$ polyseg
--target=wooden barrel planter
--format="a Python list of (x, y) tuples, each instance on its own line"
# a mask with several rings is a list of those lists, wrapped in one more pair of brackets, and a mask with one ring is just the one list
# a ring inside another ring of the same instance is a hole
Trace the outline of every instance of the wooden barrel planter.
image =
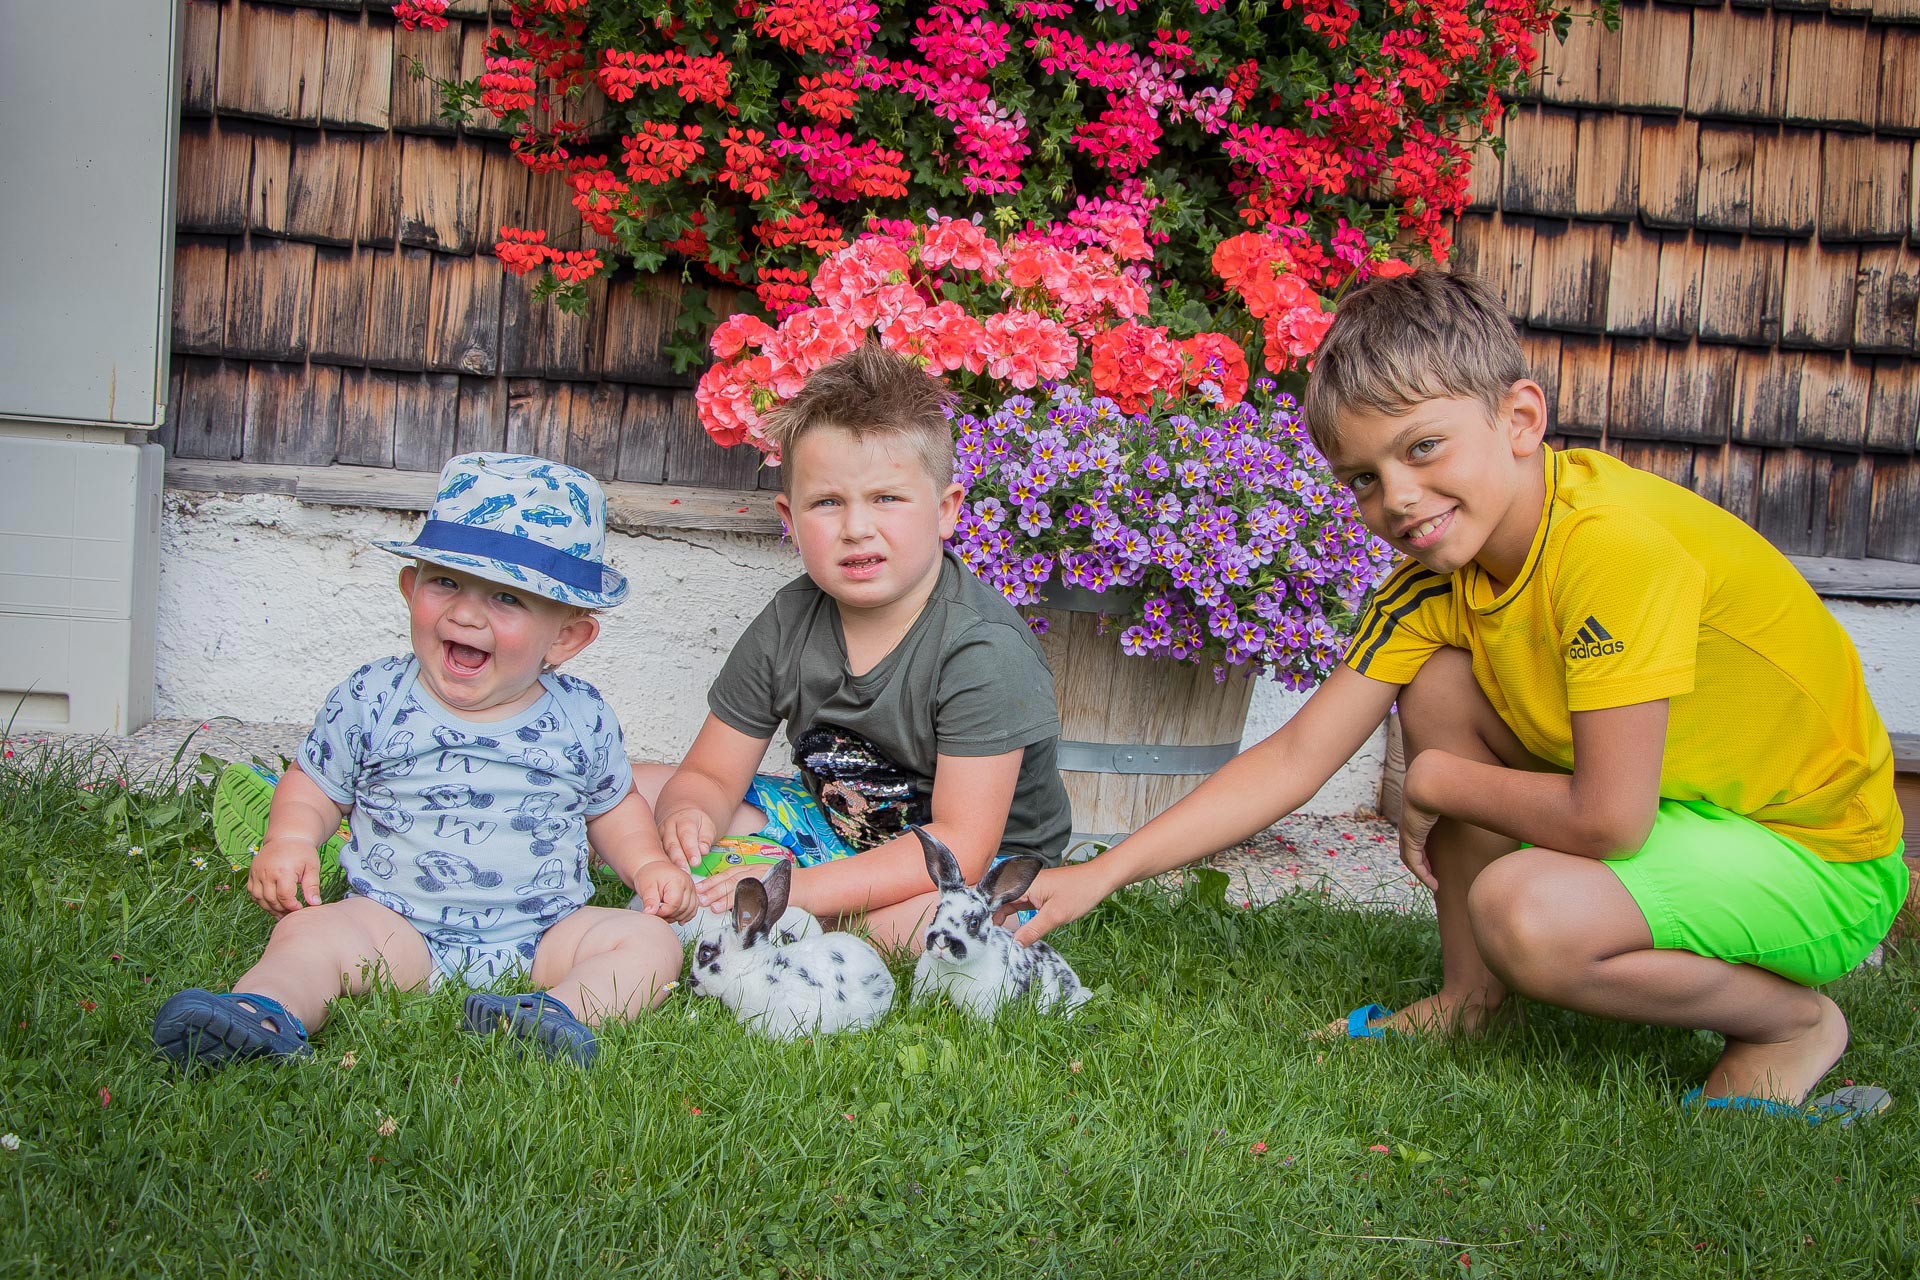
[(1048, 586), (1041, 605), (1022, 612), (1046, 620), (1049, 629), (1039, 638), (1051, 670), (1062, 726), (1057, 758), (1072, 806), (1074, 838), (1108, 840), (1134, 831), (1188, 793), (1239, 751), (1254, 682), (1236, 670), (1217, 683), (1211, 666), (1126, 656), (1119, 646), (1124, 624), (1112, 617), (1101, 633), (1102, 617), (1128, 605), (1114, 593), (1098, 593), (1054, 584)]

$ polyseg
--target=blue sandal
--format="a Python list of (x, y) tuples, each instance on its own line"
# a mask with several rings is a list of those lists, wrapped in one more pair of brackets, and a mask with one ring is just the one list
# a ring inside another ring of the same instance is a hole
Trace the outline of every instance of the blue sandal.
[(501, 1030), (518, 1039), (534, 1041), (549, 1057), (565, 1057), (584, 1067), (594, 1062), (598, 1048), (594, 1031), (577, 1019), (565, 1004), (542, 992), (505, 995), (472, 992), (465, 999), (463, 1028), (470, 1033), (483, 1036)]
[(233, 1060), (258, 1057), (281, 1058), (312, 1056), (305, 1026), (280, 1003), (266, 996), (242, 992), (217, 993), (192, 987), (176, 994), (164, 1003), (155, 1018), (152, 1035), (155, 1045), (182, 1068), (197, 1063), (220, 1065)]
[(1396, 1029), (1375, 1024), (1393, 1016), (1393, 1011), (1375, 1003), (1368, 1003), (1353, 1010), (1347, 1015), (1346, 1032), (1349, 1039), (1376, 1038), (1405, 1034)]
[(1697, 1106), (1705, 1110), (1750, 1111), (1776, 1118), (1797, 1119), (1812, 1125), (1832, 1120), (1844, 1128), (1863, 1118), (1883, 1112), (1892, 1106), (1892, 1097), (1887, 1091), (1875, 1086), (1854, 1085), (1830, 1092), (1799, 1106), (1776, 1100), (1742, 1095), (1710, 1098), (1702, 1097), (1702, 1088), (1696, 1087), (1684, 1094), (1680, 1104), (1683, 1110), (1690, 1110)]

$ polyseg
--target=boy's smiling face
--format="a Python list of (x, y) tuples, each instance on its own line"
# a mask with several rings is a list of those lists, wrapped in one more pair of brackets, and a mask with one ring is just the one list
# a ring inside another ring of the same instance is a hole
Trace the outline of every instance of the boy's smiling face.
[(420, 679), (443, 706), (465, 719), (504, 719), (538, 702), (543, 690), (538, 680), (546, 663), (558, 664), (579, 653), (598, 633), (597, 619), (569, 605), (444, 566), (419, 562), (400, 571), (399, 588), (408, 602), (412, 648), (420, 664)]
[(1535, 458), (1546, 427), (1544, 396), (1537, 384), (1524, 379), (1514, 385), (1491, 420), (1485, 405), (1473, 398), (1430, 399), (1397, 416), (1360, 408), (1342, 412), (1329, 462), (1337, 477), (1351, 488), (1366, 527), (1396, 548), (1436, 572), (1451, 574), (1475, 560), (1499, 583), (1511, 583), (1530, 551), (1544, 499), (1544, 479)]
[(905, 440), (873, 434), (858, 438), (838, 428), (824, 427), (805, 433), (786, 456), (790, 487), (775, 500), (813, 582), (840, 604), (844, 624), (850, 615), (884, 621), (900, 610), (917, 611), (930, 593), (940, 570), (943, 540), (952, 534), (961, 496), (959, 485), (937, 482)]

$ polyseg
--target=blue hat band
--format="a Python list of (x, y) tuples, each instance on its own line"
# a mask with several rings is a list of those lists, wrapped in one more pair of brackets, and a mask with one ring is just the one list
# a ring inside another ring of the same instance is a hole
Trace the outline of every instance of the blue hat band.
[(525, 537), (489, 529), (430, 518), (424, 524), (412, 545), (425, 549), (443, 551), (499, 561), (537, 572), (582, 591), (598, 593), (604, 586), (604, 570), (602, 565), (535, 542)]

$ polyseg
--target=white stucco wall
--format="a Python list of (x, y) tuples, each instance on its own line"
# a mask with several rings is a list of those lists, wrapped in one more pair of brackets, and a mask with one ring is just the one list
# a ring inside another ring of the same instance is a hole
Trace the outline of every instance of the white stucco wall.
[(1834, 600), (1828, 606), (1852, 638), (1860, 654), (1869, 691), (1885, 724), (1893, 732), (1920, 733), (1920, 604)]
[[(406, 649), (405, 616), (395, 583), (402, 561), (369, 545), (371, 538), (410, 538), (419, 516), (305, 504), (282, 496), (213, 496), (168, 492), (163, 517), (158, 608), (157, 707), (162, 717), (232, 716), (251, 721), (308, 721), (327, 690), (361, 661)], [(774, 591), (799, 571), (798, 558), (785, 543), (760, 535), (664, 534), (610, 537), (609, 557), (634, 583), (629, 602), (605, 616), (602, 637), (567, 668), (596, 684), (615, 706), (636, 759), (677, 761), (705, 716), (705, 691), (734, 639)], [(1920, 733), (1920, 605), (1834, 601), (1832, 608), (1860, 650), (1871, 690), (1890, 728)], [(1378, 733), (1303, 811), (1331, 815), (1373, 808), (1384, 751), (1384, 734)], [(1280, 727), (1305, 699), (1265, 682), (1254, 693), (1244, 741), (1251, 744)], [(767, 762), (785, 768), (785, 743), (775, 742)]]

